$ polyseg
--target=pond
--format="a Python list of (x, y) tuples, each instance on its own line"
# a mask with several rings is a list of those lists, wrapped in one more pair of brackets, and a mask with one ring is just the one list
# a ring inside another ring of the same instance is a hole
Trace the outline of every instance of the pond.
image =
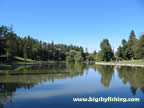
[[(81, 107), (85, 108), (90, 107), (99, 107), (97, 108), (111, 107), (115, 108), (116, 107), (120, 108), (123, 107), (140, 108), (144, 108), (144, 68), (134, 67), (128, 67), (122, 66), (124, 67), (106, 66), (99, 65), (79, 64), (71, 64), (60, 63), (56, 64), (43, 65), (25, 66), (21, 66), (7, 70), (0, 70), (0, 108), (42, 108), (61, 107), (65, 108), (72, 107)], [(91, 101), (75, 102), (74, 99), (83, 98), (87, 99), (108, 98), (106, 97), (117, 98), (139, 98), (139, 102), (101, 102)]]

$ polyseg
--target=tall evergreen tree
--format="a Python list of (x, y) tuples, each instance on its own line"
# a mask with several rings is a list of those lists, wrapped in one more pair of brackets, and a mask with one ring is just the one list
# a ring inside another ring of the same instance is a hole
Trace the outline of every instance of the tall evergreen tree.
[(139, 40), (137, 42), (134, 47), (135, 58), (140, 59), (144, 59), (144, 35), (141, 35)]
[(5, 54), (6, 52), (6, 38), (8, 33), (8, 29), (7, 26), (2, 25), (0, 28), (0, 56)]
[(7, 51), (9, 57), (10, 55), (11, 57), (16, 55), (17, 51), (16, 37), (16, 34), (11, 32), (9, 32), (7, 36), (7, 42), (6, 43), (7, 49), (8, 53)]
[(129, 39), (128, 42), (128, 59), (133, 59), (134, 58), (134, 54), (133, 47), (135, 44), (137, 39), (136, 38), (135, 32), (132, 30), (130, 33)]

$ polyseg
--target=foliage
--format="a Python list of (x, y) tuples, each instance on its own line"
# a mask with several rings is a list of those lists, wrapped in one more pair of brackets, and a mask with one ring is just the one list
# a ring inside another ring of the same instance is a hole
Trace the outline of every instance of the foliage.
[(130, 32), (130, 34), (128, 42), (124, 39), (122, 41), (122, 46), (119, 46), (118, 51), (117, 49), (116, 55), (117, 59), (124, 60), (129, 60), (134, 59), (134, 55), (135, 55), (134, 51), (134, 47), (137, 41), (136, 36), (133, 30)]
[(68, 62), (82, 62), (83, 60), (82, 53), (79, 51), (71, 50), (65, 54), (67, 55), (66, 60)]
[(97, 53), (95, 50), (93, 53), (89, 53), (86, 57), (86, 61), (96, 61), (96, 57)]
[(74, 62), (73, 58), (71, 56), (67, 56), (66, 59), (67, 62)]
[(133, 30), (130, 32), (130, 34), (129, 39), (127, 44), (128, 48), (128, 59), (133, 59), (134, 57), (134, 53), (133, 46), (135, 45), (136, 41), (137, 41), (136, 36)]
[(122, 46), (118, 46), (120, 47), (117, 49), (116, 55), (117, 59), (122, 60), (124, 59), (125, 60), (129, 59), (128, 58), (128, 47), (127, 42), (124, 38), (122, 41)]
[(140, 59), (144, 59), (144, 35), (141, 35), (140, 39), (138, 40), (134, 47), (134, 50), (135, 58)]
[(92, 61), (111, 61), (115, 59), (115, 58), (119, 60), (127, 60), (140, 59), (144, 59), (144, 35), (141, 36), (137, 41), (136, 36), (133, 30), (130, 33), (128, 41), (127, 41), (124, 39), (123, 38), (122, 43), (117, 49), (117, 51), (114, 55), (114, 51), (112, 49), (108, 39), (104, 39), (101, 43), (100, 46), (100, 50), (98, 53), (95, 51), (92, 53), (88, 53), (88, 49), (86, 48), (84, 52), (83, 47), (79, 46), (70, 45), (60, 44), (55, 44), (53, 41), (51, 42), (40, 41), (35, 39), (30, 36), (24, 37), (19, 36), (15, 33), (11, 27), (9, 27), (2, 25), (0, 28), (0, 59), (4, 60), (5, 59), (6, 61), (10, 60), (14, 57), (16, 56), (20, 57), (25, 58), (25, 62), (28, 59), (44, 61), (50, 60), (55, 61), (62, 61), (73, 62)]
[[(13, 32), (12, 28), (5, 26), (1, 26), (0, 29), (0, 57), (6, 54), (7, 58), (14, 58), (14, 56), (18, 56), (24, 58), (25, 58), (25, 62), (27, 59), (39, 60), (48, 61), (46, 60), (62, 61), (66, 60), (66, 56), (69, 60), (70, 57), (67, 57), (67, 56), (71, 56), (72, 60), (70, 61), (74, 61), (74, 58), (76, 62), (82, 61), (85, 55), (82, 47), (72, 45), (58, 44), (54, 44), (54, 42), (53, 41), (48, 43), (49, 42), (44, 42), (36, 40), (29, 36), (24, 38), (19, 36), (17, 36), (17, 34)], [(70, 55), (67, 55), (68, 54)]]
[(99, 52), (97, 56), (97, 59), (101, 61), (110, 61), (114, 59), (114, 55), (110, 44), (109, 45), (109, 40), (108, 39), (104, 39), (101, 43), (100, 46), (101, 50)]
[(82, 56), (80, 55), (75, 55), (74, 57), (74, 61), (77, 62), (82, 62), (83, 60)]

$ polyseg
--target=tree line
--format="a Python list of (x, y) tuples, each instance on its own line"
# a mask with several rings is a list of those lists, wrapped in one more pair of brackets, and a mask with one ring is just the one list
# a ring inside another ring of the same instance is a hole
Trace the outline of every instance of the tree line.
[(72, 45), (60, 44), (54, 44), (54, 42), (50, 42), (50, 43), (42, 41), (40, 41), (29, 36), (25, 37), (18, 36), (13, 30), (12, 27), (8, 27), (3, 25), (0, 28), (0, 58), (4, 60), (11, 60), (16, 56), (22, 57), (26, 59), (29, 58), (29, 59), (38, 60), (42, 60), (46, 61), (49, 60), (62, 61), (66, 60), (70, 62), (80, 62), (86, 59), (87, 53), (84, 53), (84, 51), (83, 47), (76, 46)]
[(122, 41), (121, 46), (119, 46), (116, 53), (116, 57), (121, 60), (127, 60), (140, 59), (144, 59), (144, 34), (143, 34), (138, 38), (140, 39), (137, 39), (134, 31), (132, 30), (130, 33), (128, 41), (127, 42), (124, 38)]
[(111, 46), (108, 39), (104, 39), (100, 44), (100, 51), (98, 52), (94, 51), (93, 53), (88, 53), (87, 47), (85, 51), (84, 51), (83, 47), (79, 46), (62, 44), (54, 44), (54, 42), (50, 42), (50, 43), (42, 41), (40, 41), (29, 36), (25, 37), (18, 36), (13, 30), (12, 27), (10, 27), (2, 25), (0, 28), (0, 58), (4, 58), (8, 60), (10, 60), (14, 57), (17, 56), (25, 58), (25, 61), (28, 57), (29, 59), (38, 60), (43, 60), (48, 61), (46, 60), (64, 61), (73, 62), (92, 61), (106, 61), (123, 60), (142, 59), (144, 58), (144, 35), (141, 35), (139, 39), (137, 39), (134, 31), (133, 30), (130, 32), (129, 39), (127, 40), (123, 39), (120, 46), (118, 47), (116, 52), (115, 53)]
[(144, 59), (144, 34), (141, 35), (139, 39), (137, 39), (135, 33), (133, 29), (130, 33), (129, 38), (128, 40), (123, 39), (120, 46), (118, 47), (116, 52), (115, 53), (113, 49), (112, 49), (108, 39), (104, 39), (101, 43), (100, 46), (101, 50), (98, 52), (97, 57), (97, 61), (105, 61), (120, 60), (127, 60), (140, 59)]

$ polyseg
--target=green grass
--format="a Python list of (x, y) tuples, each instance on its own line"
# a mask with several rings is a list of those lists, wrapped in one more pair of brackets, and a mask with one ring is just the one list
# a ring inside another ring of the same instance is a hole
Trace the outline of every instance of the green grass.
[(116, 63), (123, 64), (133, 64), (140, 65), (144, 65), (144, 60), (126, 60), (128, 61), (124, 60), (126, 61), (121, 61)]
[[(25, 58), (20, 57), (16, 56), (13, 58), (17, 61), (25, 62)], [(35, 60), (27, 59), (26, 58), (26, 62), (33, 62)]]
[(99, 63), (108, 63), (109, 65), (109, 63), (122, 64), (131, 64), (140, 65), (144, 65), (144, 60), (125, 60), (116, 62), (115, 61), (105, 62), (100, 61)]
[(39, 61), (28, 59), (27, 58), (25, 62), (25, 58), (20, 57), (16, 56), (12, 59), (13, 60), (2, 62), (0, 62), (0, 69), (6, 69), (20, 65), (29, 65), (40, 64), (44, 64), (48, 63), (49, 64), (53, 64), (57, 62), (55, 61)]
[(12, 68), (10, 67), (18, 65), (33, 64), (38, 64), (39, 62), (40, 61), (30, 60), (32, 59), (27, 59), (25, 63), (25, 59), (21, 57), (15, 56), (12, 60), (5, 62), (0, 62), (0, 68), (4, 69), (8, 68)]

